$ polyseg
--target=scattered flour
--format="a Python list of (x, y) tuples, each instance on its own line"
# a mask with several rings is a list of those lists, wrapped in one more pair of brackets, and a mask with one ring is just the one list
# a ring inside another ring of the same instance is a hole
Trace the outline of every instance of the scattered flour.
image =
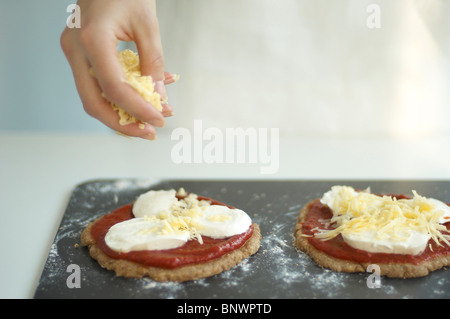
[[(293, 231), (299, 210), (310, 198), (305, 199), (294, 205), (288, 204), (299, 200), (289, 200), (289, 195), (282, 195), (281, 202), (285, 206), (279, 206), (274, 202), (267, 204), (270, 194), (261, 192), (248, 195), (246, 190), (238, 188), (234, 189), (222, 187), (218, 193), (248, 198), (248, 207), (257, 207), (252, 214), (255, 221), (260, 225), (263, 236), (260, 249), (257, 253), (230, 270), (216, 276), (185, 283), (160, 283), (147, 278), (120, 281), (130, 296), (144, 296), (170, 299), (195, 297), (204, 298), (252, 298), (256, 297), (275, 298), (333, 298), (378, 297), (410, 298), (411, 289), (403, 282), (381, 278), (381, 289), (368, 289), (366, 281), (369, 274), (353, 274), (339, 273), (318, 267), (309, 256), (296, 250), (293, 244)], [(73, 247), (74, 243), (78, 243), (81, 230), (97, 217), (124, 201), (129, 201), (129, 195), (148, 188), (160, 182), (156, 180), (147, 180), (121, 179), (108, 182), (103, 181), (86, 183), (77, 188), (69, 204), (70, 215), (64, 217), (60, 228), (50, 249), (44, 273), (47, 277), (42, 279), (50, 288), (55, 280), (67, 277), (66, 267), (74, 260), (89, 260), (87, 249)], [(90, 281), (98, 280), (96, 286), (109, 285), (116, 280), (111, 272), (99, 272), (91, 269), (92, 264), (82, 265), (83, 280)], [(438, 298), (448, 296), (449, 277), (441, 277), (430, 287), (421, 281), (410, 281), (412, 287), (422, 287)]]

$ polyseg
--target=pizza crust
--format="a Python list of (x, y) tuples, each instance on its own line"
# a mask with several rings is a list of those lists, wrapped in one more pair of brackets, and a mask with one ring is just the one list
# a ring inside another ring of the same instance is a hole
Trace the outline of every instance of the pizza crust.
[(99, 248), (98, 248), (94, 239), (91, 235), (91, 229), (97, 220), (88, 225), (83, 231), (81, 235), (81, 242), (82, 246), (87, 246), (91, 257), (96, 260), (103, 268), (115, 271), (117, 276), (132, 278), (136, 278), (149, 277), (156, 281), (163, 282), (169, 281), (180, 282), (195, 280), (212, 276), (223, 272), (230, 269), (238, 264), (243, 260), (256, 253), (260, 247), (261, 235), (259, 226), (254, 223), (252, 236), (248, 239), (246, 243), (239, 248), (216, 259), (203, 263), (188, 265), (172, 269), (168, 269), (143, 265), (138, 263), (123, 259), (115, 259), (108, 256)]
[[(300, 210), (294, 232), (294, 244), (297, 249), (306, 253), (320, 266), (339, 272), (346, 272), (350, 273), (361, 272), (366, 272), (368, 266), (372, 263), (361, 263), (344, 260), (333, 257), (317, 249), (309, 243), (308, 238), (302, 236), (302, 224), (309, 210), (309, 206), (321, 199), (316, 199), (306, 204), (301, 210)], [(376, 263), (380, 268), (380, 275), (393, 278), (413, 278), (426, 276), (431, 272), (450, 265), (450, 255), (441, 256), (425, 261), (418, 265), (407, 263)]]

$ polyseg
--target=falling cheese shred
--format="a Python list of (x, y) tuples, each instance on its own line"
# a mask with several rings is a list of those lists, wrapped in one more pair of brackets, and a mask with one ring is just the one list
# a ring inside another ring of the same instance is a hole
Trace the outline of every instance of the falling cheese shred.
[(407, 241), (413, 231), (427, 235), (438, 245), (450, 245), (450, 236), (446, 226), (439, 222), (445, 212), (431, 200), (418, 194), (414, 190), (412, 199), (397, 199), (392, 196), (382, 196), (371, 194), (369, 189), (362, 191), (356, 191), (352, 188), (347, 186), (335, 186), (321, 198), (321, 202), (329, 206), (333, 213), (332, 219), (323, 222), (333, 225), (333, 229), (317, 229), (314, 237), (328, 240), (340, 235), (352, 235), (366, 233), (375, 233), (375, 239), (400, 242)]

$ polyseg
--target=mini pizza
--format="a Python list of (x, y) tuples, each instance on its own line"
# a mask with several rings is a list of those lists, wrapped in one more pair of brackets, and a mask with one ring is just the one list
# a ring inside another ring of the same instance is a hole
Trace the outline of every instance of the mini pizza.
[(296, 247), (310, 255), (318, 265), (340, 272), (366, 272), (368, 265), (375, 264), (379, 266), (381, 274), (388, 277), (404, 278), (423, 277), (431, 272), (450, 265), (450, 206), (442, 201), (421, 196), (414, 191), (412, 196), (371, 194), (370, 189), (360, 191), (348, 186), (334, 186), (320, 198), (308, 202), (300, 211), (294, 233)]
[(134, 203), (123, 206), (112, 212), (97, 219), (86, 227), (81, 234), (81, 244), (88, 247), (90, 255), (104, 268), (115, 271), (117, 276), (138, 278), (146, 276), (160, 282), (169, 281), (182, 282), (212, 276), (230, 269), (257, 252), (260, 246), (261, 236), (259, 226), (253, 222), (246, 212), (211, 199), (186, 192), (181, 188), (178, 192), (173, 190), (151, 190), (139, 196)]

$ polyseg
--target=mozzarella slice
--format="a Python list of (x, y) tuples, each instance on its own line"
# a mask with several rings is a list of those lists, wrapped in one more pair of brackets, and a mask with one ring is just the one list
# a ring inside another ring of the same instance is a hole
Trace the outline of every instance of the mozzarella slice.
[(106, 244), (112, 249), (119, 252), (126, 252), (144, 250), (162, 250), (176, 248), (182, 246), (189, 240), (190, 236), (189, 231), (186, 230), (182, 231), (179, 230), (162, 235), (167, 224), (163, 220), (142, 218), (135, 218), (115, 224), (110, 228), (105, 237)]
[(352, 247), (358, 249), (370, 252), (377, 253), (404, 254), (416, 255), (425, 250), (430, 236), (416, 231), (412, 231), (408, 234), (404, 234), (407, 238), (402, 241), (398, 241), (389, 236), (386, 238), (378, 238), (376, 231), (366, 231), (359, 234), (342, 234), (344, 241)]
[(449, 206), (443, 202), (433, 198), (429, 198), (429, 201), (433, 203), (436, 211), (442, 211), (442, 215), (439, 220), (440, 225), (441, 224), (444, 224), (448, 222), (450, 222), (450, 206)]
[(239, 209), (231, 209), (225, 206), (217, 205), (211, 205), (202, 210), (202, 215), (198, 218), (199, 232), (202, 236), (206, 236), (217, 239), (229, 237), (243, 233), (249, 228), (252, 222), (249, 216), (243, 211)]
[(178, 200), (176, 197), (176, 191), (172, 189), (170, 190), (160, 190), (156, 191), (152, 190), (145, 193), (139, 196), (133, 205), (133, 213), (135, 217), (154, 216), (166, 211), (170, 210), (172, 206), (177, 204)]

